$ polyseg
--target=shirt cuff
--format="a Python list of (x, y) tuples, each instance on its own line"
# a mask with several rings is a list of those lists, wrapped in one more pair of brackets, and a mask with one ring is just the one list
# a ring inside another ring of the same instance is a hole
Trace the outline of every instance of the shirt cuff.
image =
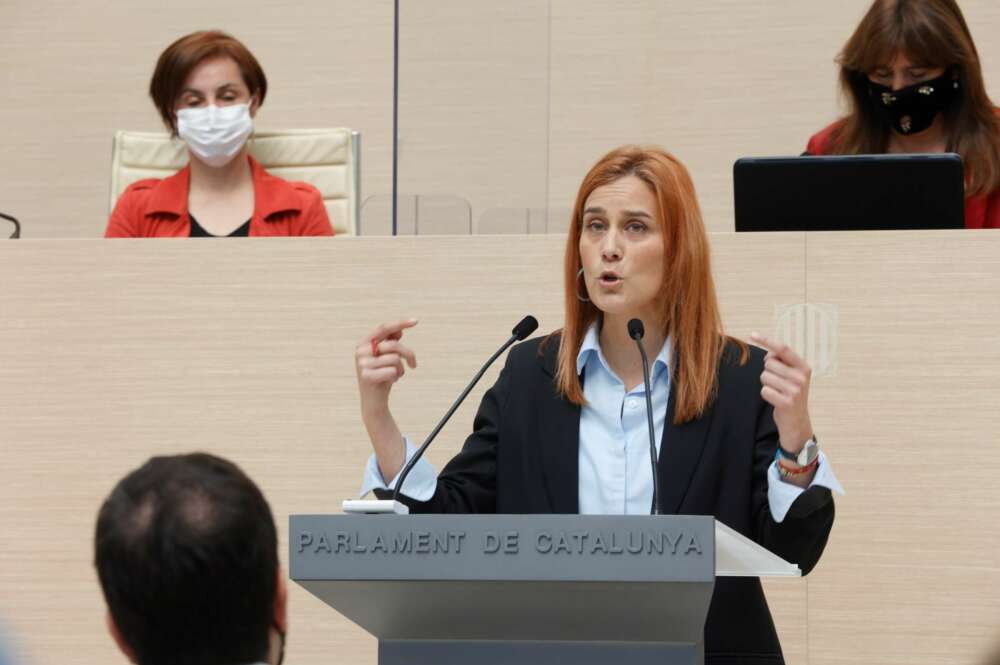
[[(405, 480), (405, 495), (418, 501), (427, 501), (432, 497), (436, 488), (437, 474), (433, 467), (425, 458), (421, 457)], [(399, 477), (398, 473), (387, 485), (377, 463), (376, 455), (372, 454), (367, 461), (359, 497), (362, 498), (374, 489), (394, 489)], [(410, 461), (418, 448), (408, 438), (404, 437), (406, 452), (404, 465)]]
[[(776, 459), (768, 469), (768, 498), (770, 510), (773, 518), (776, 522), (781, 523), (794, 502), (805, 489), (785, 481), (780, 476)], [(844, 489), (834, 474), (832, 467), (828, 462), (824, 453), (820, 450), (819, 457), (819, 463), (812, 481), (808, 487), (819, 486), (825, 487), (836, 493), (843, 495)]]

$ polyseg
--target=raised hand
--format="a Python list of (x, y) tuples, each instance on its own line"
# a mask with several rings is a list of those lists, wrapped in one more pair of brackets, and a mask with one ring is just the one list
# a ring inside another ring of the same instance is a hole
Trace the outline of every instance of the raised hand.
[(808, 397), (812, 371), (809, 365), (792, 350), (788, 345), (755, 332), (751, 334), (752, 341), (767, 351), (763, 372), (760, 378), (762, 386), (761, 396), (774, 407), (774, 419), (778, 429), (780, 445), (788, 452), (797, 453), (813, 435), (813, 431), (808, 410)]
[(388, 408), (388, 398), (392, 385), (405, 374), (405, 364), (415, 369), (417, 362), (414, 352), (400, 342), (404, 330), (417, 324), (416, 319), (407, 319), (389, 323), (381, 324), (356, 347), (356, 368), (363, 412), (377, 412)]
[(405, 373), (406, 365), (414, 369), (417, 364), (415, 353), (401, 342), (404, 330), (417, 324), (416, 319), (405, 319), (380, 325), (356, 347), (355, 356), (363, 422), (371, 440), (379, 466), (386, 481), (394, 477), (401, 467), (405, 458), (402, 435), (389, 409), (388, 401), (391, 388)]

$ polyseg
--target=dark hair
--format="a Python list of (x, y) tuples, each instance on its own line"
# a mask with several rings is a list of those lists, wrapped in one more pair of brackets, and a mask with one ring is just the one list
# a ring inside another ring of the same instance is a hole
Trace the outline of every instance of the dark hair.
[(266, 660), (277, 588), (278, 557), (276, 531), (270, 508), (256, 485), (233, 463), (212, 455), (199, 453), (167, 457), (154, 457), (119, 482), (99, 510), (95, 538), (95, 563), (106, 602), (115, 624), (140, 665), (242, 665)]
[(237, 39), (221, 31), (198, 31), (182, 37), (174, 42), (160, 55), (150, 82), (149, 93), (164, 122), (172, 133), (176, 133), (176, 117), (174, 108), (185, 81), (194, 68), (207, 59), (223, 56), (233, 59), (239, 68), (244, 82), (252, 95), (256, 95), (258, 104), (262, 104), (267, 93), (267, 81), (263, 69), (250, 51)]
[(841, 87), (850, 105), (849, 114), (834, 132), (830, 151), (839, 154), (884, 153), (888, 144), (888, 132), (868, 98), (868, 73), (889, 62), (898, 53), (902, 53), (918, 64), (931, 67), (942, 67), (956, 75), (960, 83), (960, 96), (943, 114), (948, 150), (959, 153), (965, 163), (968, 195), (986, 194), (1000, 187), (1000, 127), (993, 104), (986, 93), (978, 54), (966, 22), (955, 0), (875, 0), (838, 57)]

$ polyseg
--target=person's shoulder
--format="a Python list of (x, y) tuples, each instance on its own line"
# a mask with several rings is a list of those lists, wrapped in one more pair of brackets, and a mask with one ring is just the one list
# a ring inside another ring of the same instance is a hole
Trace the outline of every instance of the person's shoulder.
[(158, 178), (147, 178), (135, 182), (127, 186), (119, 198), (128, 197), (132, 199), (138, 199), (147, 198), (162, 180)]
[(719, 366), (720, 376), (727, 377), (731, 380), (742, 379), (751, 379), (756, 380), (762, 372), (766, 354), (765, 350), (732, 337), (727, 337), (721, 354)]
[(530, 369), (541, 369), (550, 374), (554, 374), (557, 368), (561, 337), (560, 332), (558, 331), (548, 334), (540, 335), (514, 345), (509, 352), (507, 364), (510, 368), (520, 371)]
[(124, 216), (130, 219), (138, 220), (148, 212), (154, 193), (163, 180), (156, 178), (147, 178), (135, 182), (128, 185), (115, 202), (113, 216)]
[(105, 232), (105, 237), (144, 237), (148, 232), (146, 217), (152, 205), (154, 192), (163, 180), (155, 178), (149, 178), (134, 182), (127, 186), (116, 201)]
[(760, 397), (761, 385), (760, 378), (764, 368), (765, 350), (732, 338), (727, 338), (719, 364), (718, 383), (718, 397), (721, 404), (729, 405), (724, 408), (741, 408), (757, 404)]
[(291, 212), (290, 225), (279, 235), (310, 236), (330, 236), (334, 234), (322, 196), (316, 187), (306, 182), (289, 180), (271, 173), (251, 156), (250, 160), (258, 202), (258, 210), (266, 220), (276, 215), (283, 219), (288, 219)]
[(315, 201), (322, 201), (322, 197), (320, 192), (317, 187), (307, 182), (296, 180), (289, 180), (274, 174), (258, 163), (255, 163), (260, 172), (260, 178), (269, 188), (273, 188), (278, 191), (284, 190), (290, 192), (297, 198), (304, 202)]
[(301, 211), (301, 227), (298, 231), (304, 235), (334, 235), (333, 227), (326, 208), (326, 204), (319, 190), (314, 186), (308, 183), (299, 181), (289, 181), (290, 187)]
[(301, 181), (288, 181), (288, 183), (296, 193), (298, 195), (307, 199), (322, 200), (322, 196), (318, 188), (311, 184)]
[(811, 155), (823, 155), (827, 154), (831, 151), (834, 137), (845, 122), (845, 118), (841, 118), (828, 125), (818, 132), (812, 135), (808, 142), (806, 152)]
[(258, 161), (251, 156), (250, 161), (255, 180), (267, 190), (270, 195), (277, 197), (286, 196), (290, 194), (303, 202), (316, 201), (322, 202), (322, 197), (319, 190), (313, 185), (303, 181), (290, 180), (274, 174), (266, 168)]
[(515, 394), (520, 395), (519, 400), (528, 400), (529, 402), (538, 398), (539, 390), (546, 394), (551, 391), (558, 368), (560, 345), (560, 334), (556, 332), (551, 334), (545, 334), (517, 343), (509, 350), (504, 368), (508, 384)]
[[(555, 353), (558, 353), (558, 332), (553, 335), (545, 335), (531, 338), (522, 342), (517, 343), (511, 349), (510, 354), (511, 360), (520, 363), (530, 359), (534, 359), (544, 357), (545, 353), (551, 345), (555, 347)], [(554, 336), (555, 340), (548, 339)]]

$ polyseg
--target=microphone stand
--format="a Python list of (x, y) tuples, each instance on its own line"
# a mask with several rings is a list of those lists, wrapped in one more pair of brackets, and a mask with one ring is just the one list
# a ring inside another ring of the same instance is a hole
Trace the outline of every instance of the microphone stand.
[(653, 497), (650, 515), (657, 515), (662, 514), (659, 499), (657, 453), (655, 443), (655, 431), (652, 413), (651, 386), (648, 358), (641, 341), (644, 335), (644, 328), (642, 322), (638, 319), (633, 319), (628, 322), (628, 330), (630, 337), (635, 340), (641, 356), (643, 372), (650, 453), (650, 460), (652, 471)]
[(495, 360), (515, 342), (518, 341), (518, 336), (515, 332), (508, 339), (489, 359), (481, 368), (472, 379), (452, 405), (405, 466), (400, 474), (395, 487), (392, 498), (394, 502), (398, 501), (400, 490), (409, 473), (422, 456), (425, 451), (440, 431)]
[(346, 500), (342, 502), (342, 508), (345, 512), (366, 513), (390, 513), (404, 514), (409, 512), (408, 507), (399, 501), (400, 490), (407, 477), (430, 444), (495, 360), (513, 344), (526, 338), (538, 328), (538, 321), (530, 315), (523, 318), (513, 329), (510, 336), (504, 343), (487, 361), (476, 374), (404, 467), (398, 477), (391, 500)]

